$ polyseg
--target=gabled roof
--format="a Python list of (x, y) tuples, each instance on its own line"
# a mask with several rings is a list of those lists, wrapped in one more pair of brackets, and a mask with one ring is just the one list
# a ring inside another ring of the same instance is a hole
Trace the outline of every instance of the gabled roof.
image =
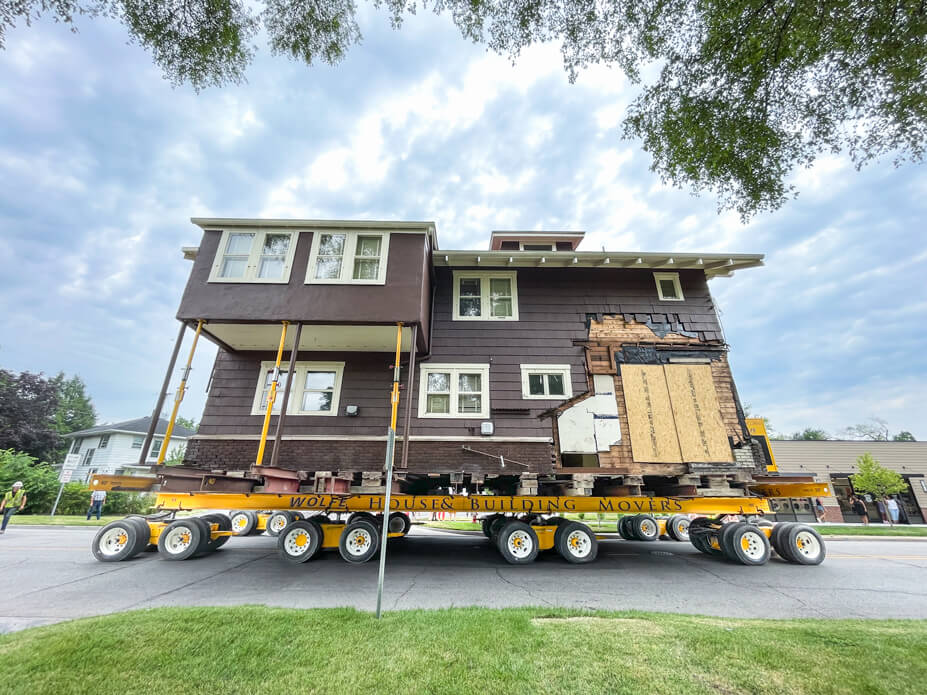
[[(62, 435), (66, 439), (97, 434), (115, 433), (147, 434), (151, 418), (148, 416), (116, 423), (98, 425), (87, 429)], [(197, 433), (185, 427), (175, 424), (172, 436), (180, 438), (189, 438)], [(159, 418), (155, 431), (155, 435), (165, 435), (167, 428), (168, 420), (164, 418)]]

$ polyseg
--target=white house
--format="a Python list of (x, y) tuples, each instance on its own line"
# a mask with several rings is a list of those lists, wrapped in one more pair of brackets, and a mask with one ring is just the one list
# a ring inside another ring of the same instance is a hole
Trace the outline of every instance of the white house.
[[(73, 440), (68, 453), (80, 455), (80, 463), (72, 475), (73, 481), (87, 481), (93, 473), (131, 473), (139, 469), (139, 458), (150, 423), (150, 416), (132, 420), (102, 425), (64, 435), (64, 439)], [(155, 434), (144, 468), (156, 462), (162, 446), (168, 423), (166, 419), (160, 417), (155, 430)], [(196, 433), (192, 430), (175, 424), (169, 444), (169, 450), (186, 445), (188, 438)]]

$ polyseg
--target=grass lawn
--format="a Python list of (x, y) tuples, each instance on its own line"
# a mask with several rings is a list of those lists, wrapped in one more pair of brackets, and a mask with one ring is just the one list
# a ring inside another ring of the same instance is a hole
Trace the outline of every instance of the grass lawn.
[(920, 693), (927, 678), (927, 621), (787, 620), (741, 620), (639, 613), (596, 613), (540, 608), (494, 610), (475, 608), (387, 613), (382, 621), (352, 609), (295, 610), (252, 606), (229, 608), (161, 608), (76, 621), (0, 636), (0, 664), (5, 694), (85, 693), (89, 695), (287, 693), (530, 693), (739, 694)]
[(855, 526), (829, 526), (815, 525), (814, 527), (822, 535), (846, 535), (869, 536), (886, 536), (927, 537), (927, 528), (902, 525), (892, 527), (886, 524), (885, 525)]
[(125, 515), (107, 516), (102, 516), (99, 522), (94, 515), (88, 522), (84, 515), (57, 515), (53, 517), (46, 515), (39, 515), (17, 514), (12, 517), (10, 521), (10, 526), (19, 525), (56, 525), (95, 526), (102, 526), (112, 521), (125, 518)]

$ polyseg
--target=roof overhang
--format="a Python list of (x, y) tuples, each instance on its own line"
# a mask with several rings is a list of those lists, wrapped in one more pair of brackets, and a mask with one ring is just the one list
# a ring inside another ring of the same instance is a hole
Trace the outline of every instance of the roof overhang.
[(460, 251), (434, 251), (433, 260), (434, 266), (505, 268), (564, 268), (568, 267), (649, 269), (670, 271), (687, 270), (703, 270), (707, 277), (729, 276), (737, 270), (764, 265), (764, 254), (711, 254), (658, 252), (648, 253), (618, 252), (569, 252), (499, 251), (485, 251), (464, 250)]

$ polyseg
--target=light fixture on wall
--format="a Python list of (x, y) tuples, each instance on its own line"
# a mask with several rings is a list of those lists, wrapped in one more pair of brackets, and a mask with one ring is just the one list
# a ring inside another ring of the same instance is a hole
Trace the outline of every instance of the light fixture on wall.
[(347, 405), (345, 411), (347, 416), (351, 417), (355, 417), (359, 415), (359, 407), (356, 405)]

